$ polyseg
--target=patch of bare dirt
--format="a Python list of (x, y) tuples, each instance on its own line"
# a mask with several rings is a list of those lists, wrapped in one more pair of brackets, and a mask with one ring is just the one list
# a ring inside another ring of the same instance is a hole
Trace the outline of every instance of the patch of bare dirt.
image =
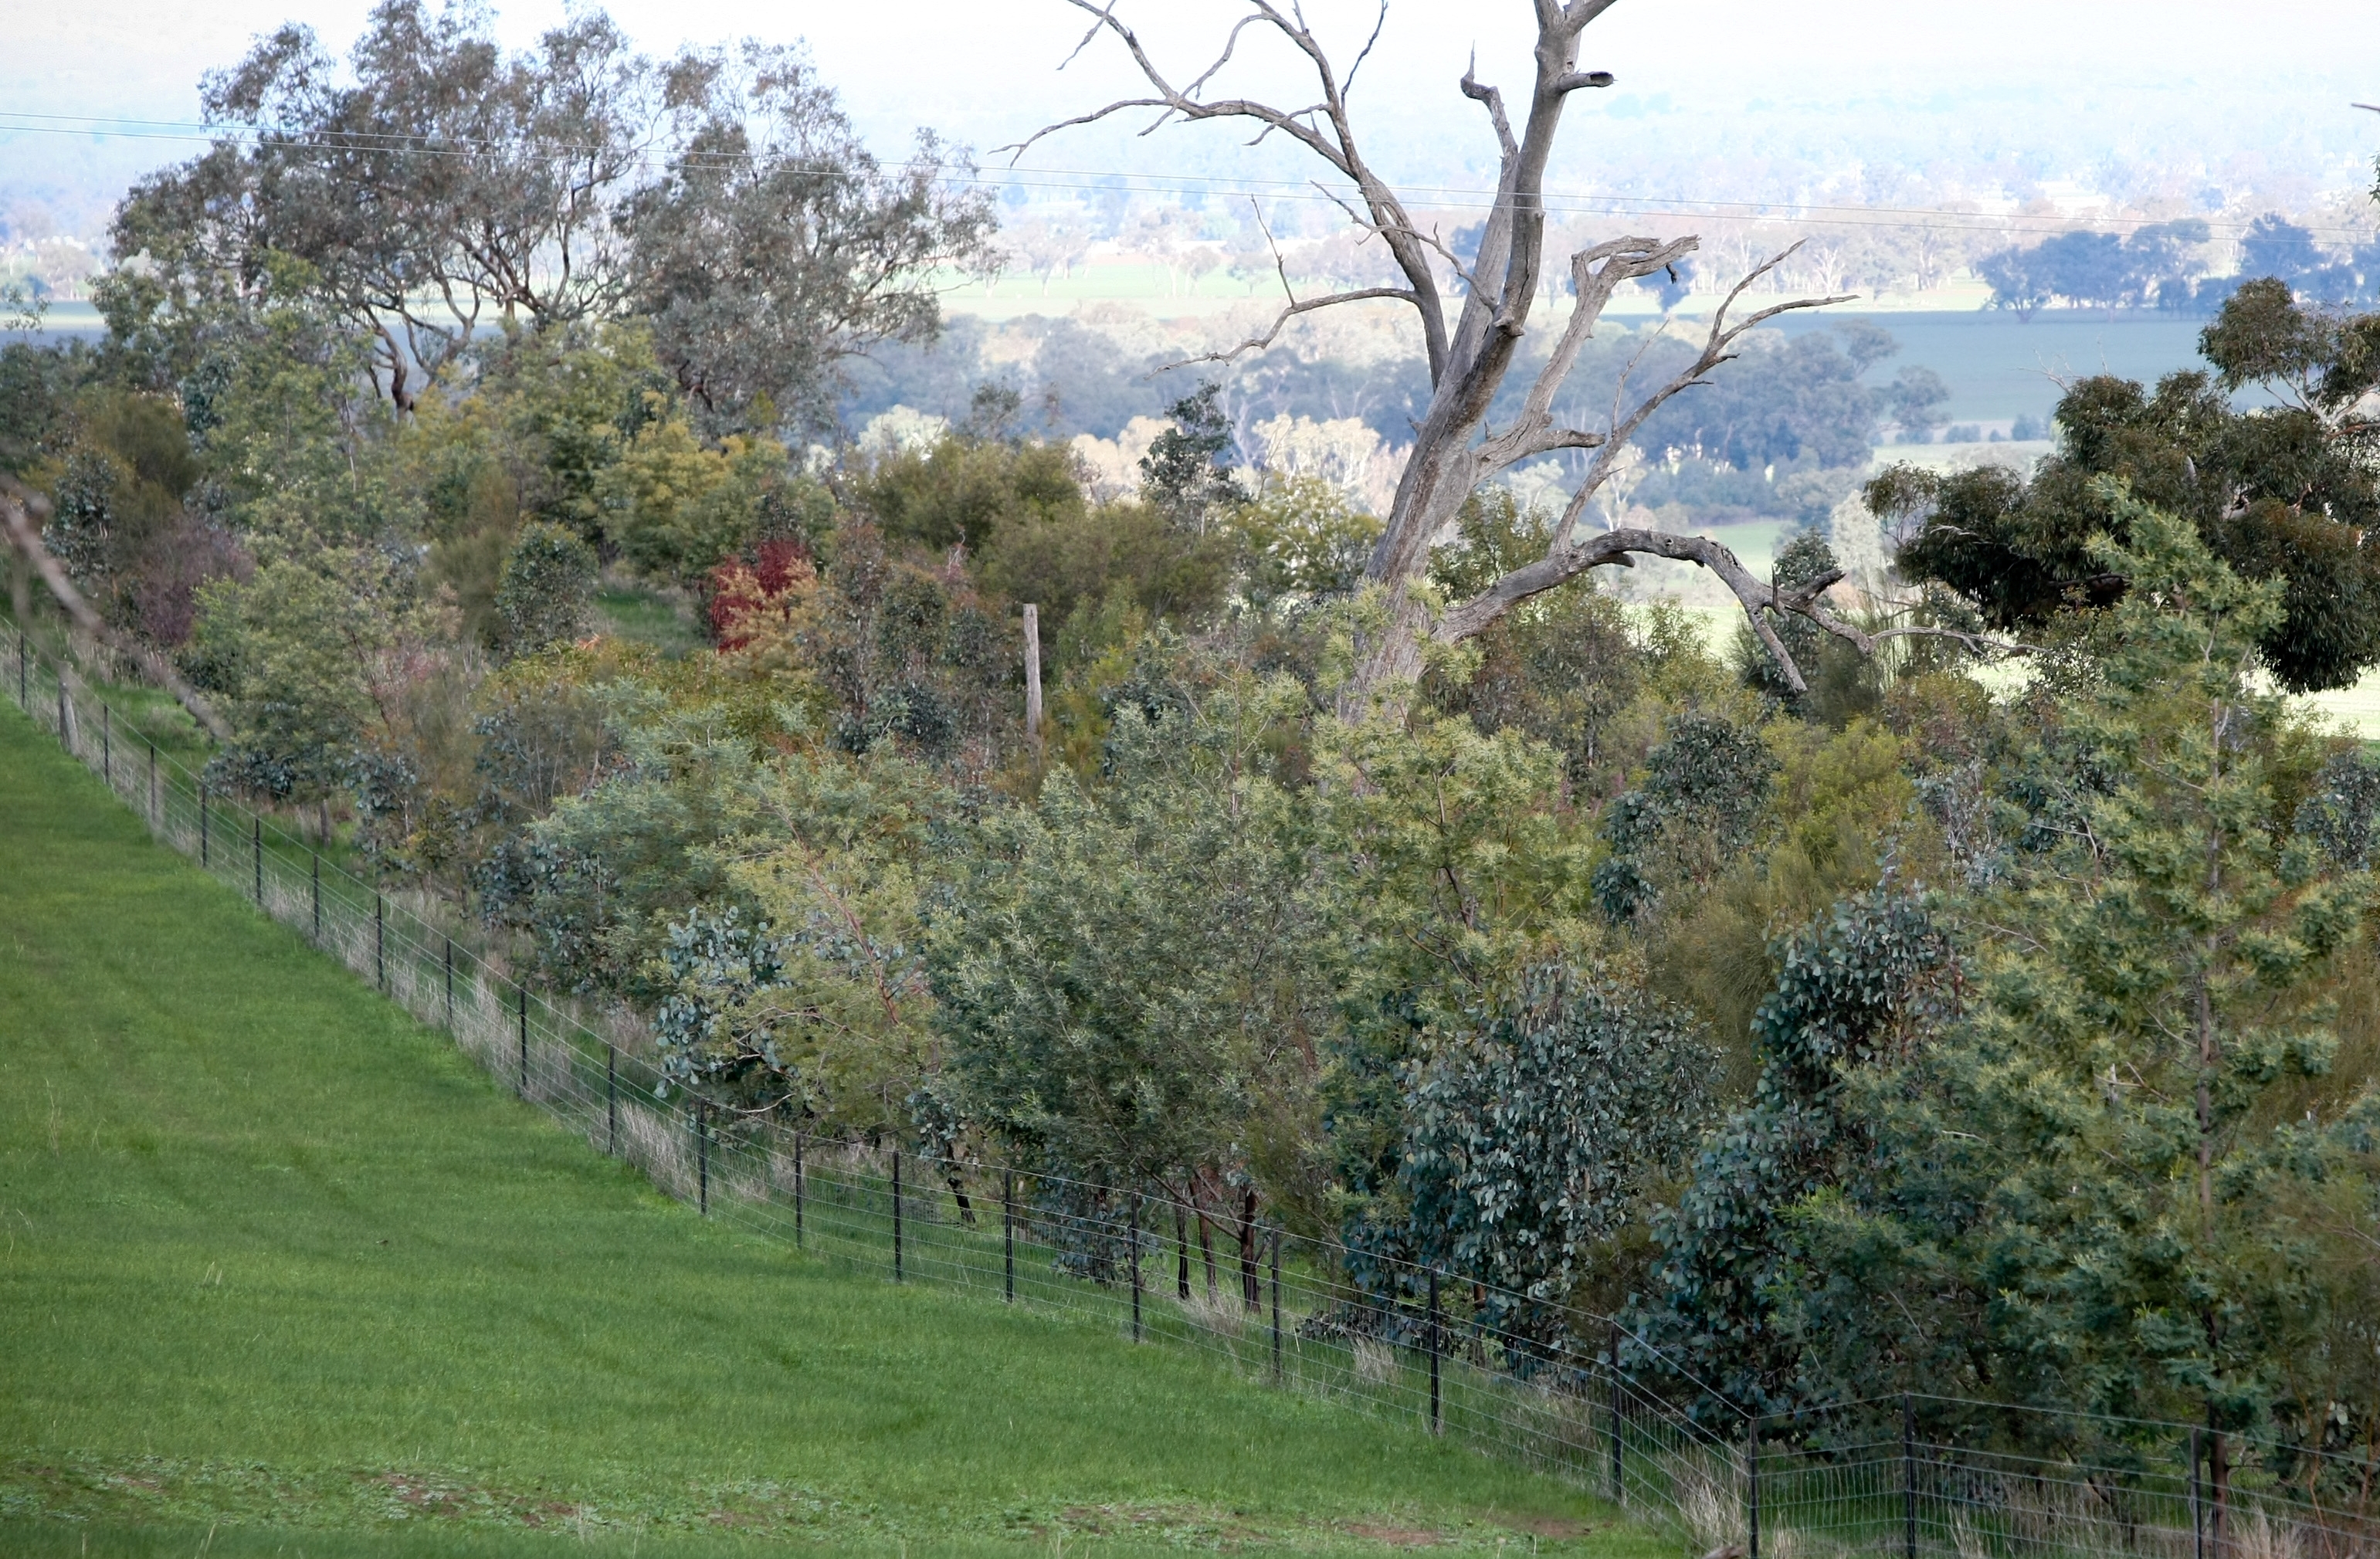
[(1350, 1523), (1345, 1529), (1353, 1535), (1397, 1548), (1422, 1548), (1439, 1545), (1448, 1540), (1444, 1534), (1434, 1530), (1377, 1523)]

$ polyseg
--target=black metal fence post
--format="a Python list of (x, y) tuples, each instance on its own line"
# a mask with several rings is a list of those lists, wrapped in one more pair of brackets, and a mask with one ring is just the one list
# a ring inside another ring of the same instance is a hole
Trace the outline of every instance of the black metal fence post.
[(1427, 1287), (1428, 1314), (1427, 1335), (1429, 1356), (1429, 1401), (1431, 1433), (1442, 1438), (1443, 1427), (1440, 1388), (1440, 1330), (1439, 1274), (1433, 1265), (1428, 1272)]
[(695, 1104), (693, 1118), (698, 1162), (698, 1211), (700, 1215), (708, 1217), (708, 1159), (707, 1103), (698, 1099)]
[(1013, 1304), (1014, 1299), (1014, 1178), (1013, 1169), (1003, 1168), (1002, 1209), (1004, 1300)]
[(1748, 1521), (1747, 1559), (1758, 1559), (1760, 1548), (1759, 1420), (1756, 1414), (1748, 1419), (1746, 1452)]
[(518, 1090), (521, 1096), (526, 1099), (528, 1087), (528, 1036), (526, 986), (516, 984), (517, 1035), (517, 1064)]
[(1271, 1367), (1273, 1379), (1277, 1384), (1282, 1378), (1282, 1355), (1280, 1271), (1281, 1230), (1276, 1227), (1270, 1233), (1269, 1270)]
[(806, 1172), (804, 1143), (805, 1133), (797, 1130), (795, 1136), (794, 1194), (795, 1229), (797, 1250), (806, 1247), (805, 1226)]
[[(616, 1154), (617, 1108), (616, 1045), (608, 1039), (606, 1045), (606, 1089), (607, 1120), (606, 1152), (609, 1155)], [(799, 1164), (797, 1148), (796, 1169), (796, 1221), (797, 1238), (799, 1227)]]
[(252, 814), (252, 842), (253, 894), (254, 900), (261, 908), (262, 904), (261, 839), (261, 813)]
[(1130, 1194), (1128, 1219), (1129, 1255), (1132, 1318), (1132, 1339), (1136, 1344), (1143, 1341), (1142, 1277), (1138, 1239), (1140, 1227), (1138, 1221), (1142, 1195), (1136, 1190)]
[(1904, 1559), (1915, 1559), (1917, 1549), (1917, 1505), (1913, 1409), (1912, 1397), (1905, 1392), (1902, 1396), (1902, 1451), (1904, 1494)]
[(443, 937), (443, 994), (444, 1025), (452, 1034), (454, 1031), (454, 944), (451, 936)]
[(902, 1154), (897, 1145), (892, 1152), (892, 1226), (894, 1276), (896, 1282), (905, 1281), (903, 1241)]
[(112, 759), (112, 707), (103, 701), (103, 780), (113, 792)]
[(374, 898), (375, 914), (375, 930), (374, 946), (376, 987), (385, 991), (387, 985), (385, 961), (385, 897), (376, 891)]
[(317, 852), (312, 853), (311, 867), (311, 902), (313, 940), (320, 943), (322, 937), (321, 856)]
[(1610, 1497), (1614, 1505), (1624, 1505), (1622, 1403), (1620, 1370), (1620, 1327), (1616, 1320), (1611, 1326), (1609, 1353), (1609, 1479)]
[(18, 636), (19, 704), (30, 710), (28, 673), (28, 640), (27, 635), (20, 626)]

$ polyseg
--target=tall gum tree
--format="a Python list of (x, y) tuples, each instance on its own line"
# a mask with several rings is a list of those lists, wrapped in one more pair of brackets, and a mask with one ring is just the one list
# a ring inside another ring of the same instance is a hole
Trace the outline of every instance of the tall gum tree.
[[(1694, 562), (1726, 582), (1792, 689), (1805, 691), (1803, 677), (1772, 626), (1769, 612), (1801, 614), (1868, 653), (1878, 638), (1838, 619), (1819, 598), (1840, 573), (1785, 588), (1758, 578), (1716, 539), (1635, 528), (1582, 529), (1591, 499), (1618, 468), (1620, 451), (1658, 408), (1730, 359), (1742, 334), (1779, 314), (1848, 300), (1847, 296), (1800, 298), (1734, 315), (1736, 304), (1792, 251), (1779, 253), (1743, 275), (1713, 315), (1699, 351), (1688, 366), (1625, 405), (1626, 386), (1603, 428), (1562, 426), (1553, 402), (1621, 284), (1668, 272), (1700, 247), (1695, 236), (1610, 238), (1568, 257), (1577, 302), (1509, 426), (1490, 426), (1488, 411), (1513, 369), (1541, 285), (1547, 232), (1543, 185), (1570, 94), (1611, 85), (1611, 74), (1578, 68), (1581, 34), (1614, 0), (1535, 0), (1534, 79), (1516, 126), (1502, 92), (1466, 67), (1459, 90), (1485, 110), (1500, 151), (1498, 184), (1475, 255), (1466, 262), (1420, 223), (1362, 151), (1348, 103), (1351, 86), (1381, 26), (1342, 75), (1296, 6), (1250, 0), (1208, 67), (1179, 86), (1117, 11), (1122, 0), (1068, 0), (1094, 18), (1075, 54), (1106, 35), (1127, 51), (1149, 90), (1044, 127), (1007, 151), (1017, 156), (1044, 137), (1139, 109), (1158, 111), (1150, 130), (1170, 120), (1247, 122), (1300, 144), (1336, 175), (1330, 192), (1357, 226), (1383, 243), (1402, 281), (1299, 298), (1274, 254), (1287, 299), (1269, 330), (1208, 360), (1228, 360), (1269, 345), (1294, 317), (1339, 305), (1381, 299), (1409, 306), (1420, 324), (1432, 385), (1431, 399), (1366, 577), (1383, 593), (1387, 618), (1369, 637), (1343, 712), (1353, 713), (1417, 676), (1427, 641), (1453, 644), (1481, 633), (1520, 602), (1603, 565), (1629, 566), (1637, 553)], [(1586, 471), (1541, 557), (1504, 574), (1465, 600), (1438, 606), (1421, 592), (1432, 545), (1471, 493), (1509, 467), (1561, 451), (1591, 452)], [(1294, 50), (1317, 81), (1318, 100), (1297, 108), (1206, 93), (1250, 32)]]

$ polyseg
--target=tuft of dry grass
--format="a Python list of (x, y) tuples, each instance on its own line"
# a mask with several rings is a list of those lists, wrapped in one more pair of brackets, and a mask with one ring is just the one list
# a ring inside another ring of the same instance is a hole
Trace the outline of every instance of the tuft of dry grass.
[(1398, 1381), (1402, 1372), (1394, 1345), (1367, 1337), (1355, 1337), (1352, 1345), (1354, 1374), (1360, 1383), (1374, 1385), (1389, 1385)]

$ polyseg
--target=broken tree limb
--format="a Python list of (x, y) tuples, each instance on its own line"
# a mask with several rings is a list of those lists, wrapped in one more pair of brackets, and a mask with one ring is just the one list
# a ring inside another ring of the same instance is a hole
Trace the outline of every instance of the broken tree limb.
[(25, 558), (77, 626), (93, 638), (136, 662), (153, 683), (172, 695), (204, 730), (220, 741), (231, 741), (233, 733), (227, 723), (161, 653), (111, 627), (94, 610), (43, 546), (30, 516), (47, 511), (47, 502), (8, 478), (0, 477), (0, 521), (16, 550)]

